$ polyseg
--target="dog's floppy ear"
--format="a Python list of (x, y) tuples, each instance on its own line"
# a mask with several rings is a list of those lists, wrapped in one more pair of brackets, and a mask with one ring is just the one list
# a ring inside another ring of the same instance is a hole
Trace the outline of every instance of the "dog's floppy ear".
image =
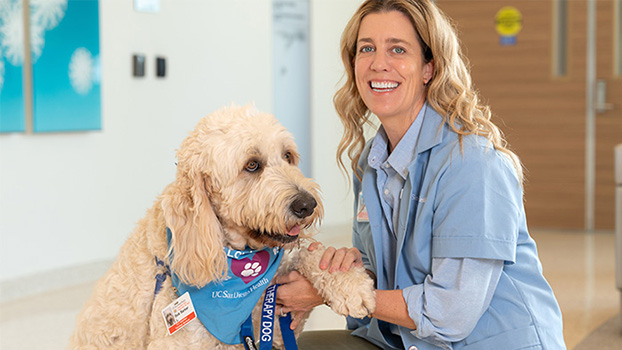
[(171, 259), (171, 269), (180, 279), (183, 283), (200, 287), (214, 280), (221, 280), (227, 272), (227, 263), (225, 254), (223, 250), (223, 234), (221, 226), (208, 196), (208, 185), (206, 176), (199, 171), (181, 172), (178, 168), (177, 180), (169, 188), (163, 196), (161, 203), (166, 223), (172, 234), (169, 249), (169, 255)]

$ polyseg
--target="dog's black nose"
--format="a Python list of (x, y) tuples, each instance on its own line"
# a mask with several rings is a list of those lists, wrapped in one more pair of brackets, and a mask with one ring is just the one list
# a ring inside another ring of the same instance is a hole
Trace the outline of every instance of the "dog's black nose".
[(316, 200), (308, 193), (304, 192), (298, 194), (295, 198), (290, 207), (291, 211), (298, 217), (302, 219), (312, 214), (317, 204)]

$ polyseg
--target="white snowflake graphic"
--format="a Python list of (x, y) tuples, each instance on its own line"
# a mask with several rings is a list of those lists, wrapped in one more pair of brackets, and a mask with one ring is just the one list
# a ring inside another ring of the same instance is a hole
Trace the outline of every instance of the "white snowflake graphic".
[(30, 0), (31, 16), (31, 22), (35, 22), (40, 26), (46, 30), (54, 29), (62, 19), (64, 17), (67, 6), (67, 0)]
[[(19, 66), (23, 64), (24, 58), (24, 30), (22, 0), (0, 0), (0, 92), (3, 86), (5, 71), (3, 57), (12, 65)], [(32, 64), (36, 62), (43, 52), (45, 44), (45, 37), (46, 31), (53, 29), (63, 20), (67, 9), (68, 0), (30, 0), (30, 41)], [(101, 78), (99, 56), (94, 58), (89, 50), (83, 47), (75, 50), (70, 60), (68, 72), (73, 89), (79, 94), (87, 94), (92, 88), (93, 84), (98, 84)]]
[(64, 17), (67, 6), (67, 0), (30, 0), (30, 35), (31, 57), (34, 64), (41, 55), (45, 44), (45, 40), (44, 38), (46, 30), (50, 30), (56, 27), (62, 19)]
[(71, 58), (69, 66), (69, 76), (72, 87), (78, 94), (85, 95), (91, 90), (93, 84), (94, 66), (94, 61), (91, 53), (86, 48), (82, 47), (75, 50)]
[(21, 65), (23, 62), (23, 53), (24, 49), (23, 44), (24, 31), (23, 24), (22, 8), (21, 1), (7, 0), (2, 0), (0, 3), (0, 44), (2, 51), (8, 62), (15, 66)]
[(45, 41), (44, 37), (45, 33), (45, 29), (43, 27), (36, 23), (31, 22), (30, 31), (31, 60), (34, 65), (41, 55), (44, 47)]
[[(24, 36), (22, 2), (21, 0), (0, 0), (0, 46), (2, 46), (5, 56), (10, 63), (15, 66), (20, 66), (23, 62), (24, 46)], [(67, 0), (30, 0), (30, 36), (31, 56), (34, 64), (41, 55), (45, 42), (45, 31), (55, 28), (64, 16), (67, 5)]]

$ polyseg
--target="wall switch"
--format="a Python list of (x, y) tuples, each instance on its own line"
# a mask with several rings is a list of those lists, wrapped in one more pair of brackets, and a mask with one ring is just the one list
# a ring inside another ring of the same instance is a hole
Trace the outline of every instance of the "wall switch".
[(133, 76), (138, 77), (143, 77), (145, 74), (145, 56), (143, 55), (133, 55)]
[(164, 77), (166, 74), (166, 62), (165, 58), (161, 57), (157, 57), (156, 60), (156, 76), (159, 77)]

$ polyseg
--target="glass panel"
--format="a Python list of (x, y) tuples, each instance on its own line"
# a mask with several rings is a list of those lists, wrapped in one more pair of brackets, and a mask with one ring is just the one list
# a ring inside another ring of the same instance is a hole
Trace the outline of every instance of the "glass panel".
[(553, 75), (556, 77), (563, 77), (567, 75), (567, 39), (568, 29), (567, 25), (568, 13), (567, 0), (556, 0), (552, 3), (554, 7), (553, 12), (553, 66)]
[(615, 0), (614, 17), (614, 74), (617, 76), (622, 76), (622, 0)]

